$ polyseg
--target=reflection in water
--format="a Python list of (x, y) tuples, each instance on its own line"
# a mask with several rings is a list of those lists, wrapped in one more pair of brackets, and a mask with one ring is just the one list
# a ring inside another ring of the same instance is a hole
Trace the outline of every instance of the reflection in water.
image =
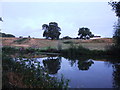
[[(28, 80), (30, 80), (34, 79), (34, 77), (38, 78), (38, 80), (35, 84), (39, 81), (42, 82), (39, 80), (39, 76), (42, 75), (39, 69), (38, 69), (39, 67), (44, 69), (48, 71), (49, 74), (61, 75), (61, 72), (65, 77), (70, 79), (71, 87), (76, 88), (78, 86), (82, 87), (83, 84), (83, 88), (112, 88), (113, 85), (113, 88), (120, 88), (120, 63), (113, 62), (107, 61), (106, 60), (106, 59), (101, 61), (97, 61), (90, 59), (86, 57), (80, 57), (76, 59), (76, 58), (67, 57), (66, 59), (64, 58), (61, 59), (61, 57), (54, 57), (36, 58), (24, 58), (20, 57), (18, 58), (14, 58), (14, 61), (16, 62), (9, 61), (13, 58), (8, 58), (8, 61), (4, 56), (3, 59), (5, 58), (5, 60), (3, 62), (4, 65), (3, 69), (5, 70), (9, 69), (10, 70), (16, 71), (16, 68), (14, 67), (18, 67), (18, 65), (22, 67), (22, 69), (17, 69), (18, 72), (22, 73), (22, 71), (26, 73), (26, 75), (27, 75), (29, 71), (25, 71), (27, 70), (24, 68), (29, 68), (32, 72), (33, 74), (29, 76)], [(9, 67), (4, 67), (6, 66), (6, 62)], [(82, 70), (86, 70), (85, 72)], [(112, 81), (112, 77), (113, 75), (113, 79)], [(5, 80), (3, 79), (3, 81), (7, 81)], [(78, 65), (73, 65), (76, 64)], [(24, 67), (21, 66), (26, 66)], [(33, 73), (34, 72), (35, 70), (35, 73)], [(100, 58), (99, 60), (101, 60)], [(113, 69), (112, 67), (113, 65)], [(59, 73), (58, 71), (59, 69)], [(92, 69), (89, 69), (90, 68)]]
[[(111, 87), (112, 87), (112, 85), (109, 84), (112, 84), (112, 81), (110, 81), (111, 77), (109, 76), (113, 75), (113, 82), (113, 88), (120, 88), (120, 64), (116, 62), (111, 62), (105, 61), (107, 62), (101, 61), (97, 62), (93, 60), (88, 58), (88, 59), (84, 57), (80, 57), (79, 60), (75, 59), (73, 59), (73, 60), (69, 58), (69, 59), (62, 58), (61, 60), (61, 57), (50, 57), (46, 58), (40, 58), (42, 59), (34, 58), (24, 60), (20, 60), (22, 64), (26, 64), (27, 67), (32, 68), (37, 65), (37, 66), (40, 65), (40, 61), (39, 60), (41, 60), (41, 63), (42, 61), (44, 67), (43, 68), (48, 71), (49, 74), (58, 74), (56, 73), (60, 74), (58, 71), (59, 69), (61, 73), (63, 69), (63, 73), (62, 73), (64, 76), (66, 72), (68, 73), (70, 72), (69, 76), (68, 75), (67, 73), (67, 77), (71, 77), (71, 79), (72, 77), (74, 82), (74, 79), (77, 80), (80, 80), (80, 82), (79, 81), (76, 83), (75, 81), (76, 84), (83, 82), (83, 84), (89, 87), (92, 87), (92, 86), (97, 88), (97, 84), (95, 84), (96, 80), (99, 80), (99, 83), (101, 84), (101, 81), (103, 84), (101, 85), (98, 85), (98, 87)], [(75, 69), (76, 65), (73, 64), (77, 64), (77, 68), (82, 71), (85, 70), (87, 70), (86, 75), (84, 72), (80, 72)], [(84, 83), (85, 78), (81, 78), (84, 77), (86, 76), (86, 78), (89, 77), (91, 77)], [(65, 64), (63, 64), (67, 66), (68, 67), (64, 68), (61, 68), (61, 67), (64, 62)], [(113, 65), (113, 74), (112, 73), (109, 68), (112, 68)], [(40, 75), (39, 70), (38, 70), (36, 74), (38, 76)], [(91, 70), (90, 72), (89, 68), (93, 65), (92, 69)], [(75, 74), (73, 73), (77, 73), (76, 76), (72, 76), (72, 74)], [(89, 83), (90, 84), (85, 84), (89, 82), (90, 82), (94, 83), (94, 86), (93, 84)], [(69, 69), (71, 69), (75, 70), (76, 71), (72, 72)], [(96, 74), (101, 73), (101, 76), (100, 77)], [(105, 80), (106, 80), (105, 83), (102, 82), (102, 80), (104, 79)], [(109, 82), (108, 85), (106, 82), (108, 82), (107, 80), (109, 80)], [(94, 73), (94, 75), (91, 76), (91, 72), (92, 74)], [(103, 75), (103, 79), (102, 79), (100, 79), (102, 76)], [(108, 75), (106, 74), (108, 73), (111, 75)], [(71, 83), (72, 86), (73, 83), (71, 80), (72, 85)], [(19, 59), (21, 58), (17, 59), (17, 62)], [(92, 71), (93, 69), (94, 71), (93, 73)], [(104, 64), (105, 66), (105, 67), (103, 66)], [(107, 70), (107, 73), (105, 71)], [(68, 63), (65, 62), (70, 62)], [(70, 68), (69, 66), (70, 64)], [(65, 69), (67, 68), (69, 68), (67, 69)], [(105, 73), (106, 75), (104, 75)], [(77, 79), (76, 78), (77, 76)]]
[(58, 58), (49, 57), (51, 58), (44, 59), (43, 62), (45, 68), (48, 72), (50, 74), (56, 74), (60, 68), (61, 66), (60, 67), (61, 61), (61, 57), (56, 57)]
[(113, 87), (116, 88), (120, 88), (120, 63), (116, 63), (118, 64), (114, 64), (113, 67), (113, 80), (114, 78)]
[(90, 59), (89, 60), (83, 61), (79, 60), (78, 62), (78, 66), (79, 70), (88, 70), (91, 65), (95, 63)]

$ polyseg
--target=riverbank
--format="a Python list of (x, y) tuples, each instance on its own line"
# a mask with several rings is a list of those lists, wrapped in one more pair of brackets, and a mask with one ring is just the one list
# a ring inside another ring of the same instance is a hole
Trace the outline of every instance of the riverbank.
[[(90, 50), (81, 46), (76, 46), (72, 45), (70, 48), (61, 50), (49, 48), (49, 49), (30, 48), (26, 48), (10, 47), (2, 47), (2, 58), (3, 76), (3, 88), (66, 88), (70, 87), (68, 85), (69, 80), (62, 77), (61, 76), (60, 80), (54, 77), (50, 77), (49, 74), (54, 74), (60, 69), (61, 57), (65, 57), (63, 58), (67, 60), (63, 60), (66, 61), (68, 60), (71, 61), (71, 65), (72, 65), (76, 62), (78, 62), (78, 66), (79, 70), (88, 70), (91, 65), (94, 64), (93, 60), (91, 59), (97, 58), (99, 62), (99, 59), (104, 59), (103, 61), (109, 60), (110, 63), (117, 63), (117, 59), (119, 63), (119, 61), (120, 59), (115, 56), (112, 56), (112, 59), (110, 53), (108, 56), (105, 50)], [(40, 66), (41, 60), (39, 62), (39, 58), (40, 58), (44, 59), (42, 62), (44, 66), (45, 67)], [(107, 58), (109, 59), (106, 59)]]
[(31, 48), (25, 48), (21, 47), (23, 48), (18, 47), (20, 48), (16, 47), (2, 47), (2, 51), (3, 53), (5, 52), (6, 54), (17, 55), (24, 55), (26, 57), (38, 57), (53, 56), (61, 56), (69, 58), (69, 57), (72, 58), (77, 59), (82, 56), (83, 56), (91, 58), (98, 57), (102, 57), (113, 58), (111, 57), (116, 58), (120, 58), (119, 55), (119, 51), (120, 49), (119, 49), (115, 47), (114, 49), (113, 45), (110, 49), (102, 50), (92, 50), (82, 47), (84, 46), (79, 46), (71, 45), (70, 48), (66, 49), (63, 49), (61, 50), (49, 48), (47, 49)]

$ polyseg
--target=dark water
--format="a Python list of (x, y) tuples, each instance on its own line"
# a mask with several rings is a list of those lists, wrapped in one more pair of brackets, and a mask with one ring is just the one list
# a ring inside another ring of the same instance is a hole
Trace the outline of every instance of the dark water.
[(83, 60), (70, 60), (66, 59), (63, 57), (47, 57), (45, 58), (34, 58), (34, 60), (26, 62), (27, 65), (31, 64), (32, 62), (35, 66), (39, 61), (40, 63), (40, 65), (44, 67), (51, 76), (54, 76), (60, 78), (62, 73), (64, 77), (65, 78), (70, 80), (69, 85), (69, 87), (74, 88), (111, 88), (120, 87), (120, 64), (118, 63), (114, 63), (114, 64), (108, 61), (104, 60), (95, 60), (91, 59)]

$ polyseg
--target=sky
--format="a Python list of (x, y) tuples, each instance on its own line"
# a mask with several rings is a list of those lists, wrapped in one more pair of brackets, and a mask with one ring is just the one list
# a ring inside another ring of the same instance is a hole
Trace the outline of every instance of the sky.
[(32, 37), (39, 38), (43, 38), (43, 34), (42, 25), (44, 24), (48, 24), (51, 22), (57, 22), (59, 27), (61, 28), (61, 33), (60, 37), (68, 36), (73, 37), (78, 37), (78, 32), (79, 28), (84, 27), (85, 27), (89, 28), (94, 35), (99, 35), (103, 37), (112, 37), (112, 36), (114, 32), (113, 26), (117, 19), (115, 15), (114, 11), (112, 11), (112, 8), (109, 4), (108, 6), (108, 2), (2, 2), (0, 5), (0, 17), (3, 17), (3, 21), (5, 22), (0, 22), (1, 26), (2, 32), (12, 34), (16, 36), (17, 37), (21, 36), (26, 37), (30, 36)]

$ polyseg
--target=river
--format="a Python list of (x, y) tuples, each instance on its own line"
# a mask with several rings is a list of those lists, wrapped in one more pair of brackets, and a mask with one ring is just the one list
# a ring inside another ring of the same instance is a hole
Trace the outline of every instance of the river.
[[(120, 72), (120, 64), (118, 63), (114, 63), (114, 64), (105, 59), (99, 60), (90, 59), (84, 60), (73, 60), (67, 59), (63, 57), (45, 57), (43, 58), (33, 58), (33, 60), (24, 62), (29, 66), (31, 64), (37, 65), (36, 63), (40, 62), (40, 66), (42, 66), (46, 69), (50, 76), (54, 76), (60, 78), (62, 74), (63, 75), (65, 79), (69, 79), (70, 80), (69, 85), (70, 88), (111, 88), (120, 87), (120, 81), (119, 83), (120, 77), (119, 78)], [(25, 59), (26, 58), (22, 59), (25, 60)], [(117, 64), (117, 69), (116, 67)]]

